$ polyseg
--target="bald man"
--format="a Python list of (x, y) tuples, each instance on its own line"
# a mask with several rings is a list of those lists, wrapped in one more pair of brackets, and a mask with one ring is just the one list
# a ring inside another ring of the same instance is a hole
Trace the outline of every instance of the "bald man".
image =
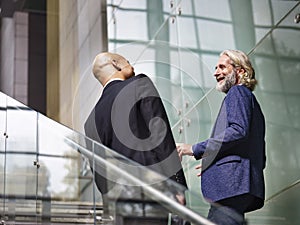
[[(111, 149), (147, 168), (155, 171), (169, 179), (173, 180), (186, 188), (187, 186), (180, 160), (178, 156), (175, 143), (165, 109), (161, 99), (155, 87), (150, 79), (144, 74), (135, 75), (134, 69), (126, 59), (122, 55), (106, 52), (97, 55), (93, 63), (93, 73), (95, 77), (101, 84), (104, 88), (101, 96), (89, 118), (85, 125), (86, 134), (93, 125), (101, 143)], [(103, 181), (96, 184), (102, 193), (108, 191), (107, 188), (103, 187)]]

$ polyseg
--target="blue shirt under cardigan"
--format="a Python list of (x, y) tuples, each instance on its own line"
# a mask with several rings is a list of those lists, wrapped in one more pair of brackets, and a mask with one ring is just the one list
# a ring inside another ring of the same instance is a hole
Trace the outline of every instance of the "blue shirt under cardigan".
[(231, 87), (223, 101), (210, 138), (205, 141), (196, 144), (192, 146), (195, 159), (202, 159), (202, 167), (201, 184), (203, 196), (210, 201), (214, 202), (243, 194), (250, 194), (257, 197), (257, 201), (247, 211), (251, 211), (263, 206), (265, 191), (263, 170), (265, 167), (265, 122), (264, 117), (258, 102), (252, 92), (246, 87), (242, 85), (236, 85)]

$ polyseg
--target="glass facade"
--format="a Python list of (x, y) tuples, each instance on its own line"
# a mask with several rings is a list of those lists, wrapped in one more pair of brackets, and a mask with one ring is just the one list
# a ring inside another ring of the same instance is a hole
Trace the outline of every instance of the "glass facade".
[[(229, 1), (219, 0), (163, 0), (124, 0), (120, 1), (108, 0), (107, 5), (109, 50), (124, 55), (134, 65), (136, 73), (144, 73), (151, 77), (155, 83), (164, 101), (172, 127), (174, 136), (177, 142), (195, 143), (206, 139), (209, 135), (221, 101), (224, 96), (215, 90), (214, 67), (222, 50), (229, 49), (238, 49), (248, 53), (253, 63), (258, 81), (258, 85), (254, 93), (257, 97), (265, 115), (267, 126), (266, 140), (267, 156), (267, 166), (265, 170), (266, 188), (266, 206), (260, 210), (247, 215), (249, 224), (297, 224), (300, 219), (296, 212), (299, 208), (300, 197), (295, 194), (299, 187), (299, 160), (300, 149), (298, 143), (299, 133), (300, 95), (298, 84), (300, 80), (300, 23), (295, 20), (300, 10), (300, 1), (238, 0)], [(200, 187), (200, 180), (196, 175), (195, 166), (201, 162), (186, 157), (183, 162), (191, 190), (201, 196)], [(206, 215), (207, 204), (191, 198), (189, 201), (190, 207)]]

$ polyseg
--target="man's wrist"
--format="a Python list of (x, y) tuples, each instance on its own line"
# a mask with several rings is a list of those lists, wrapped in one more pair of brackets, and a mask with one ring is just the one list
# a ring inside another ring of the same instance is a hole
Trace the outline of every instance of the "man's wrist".
[(193, 146), (192, 144), (190, 149), (191, 153), (191, 156), (194, 156)]

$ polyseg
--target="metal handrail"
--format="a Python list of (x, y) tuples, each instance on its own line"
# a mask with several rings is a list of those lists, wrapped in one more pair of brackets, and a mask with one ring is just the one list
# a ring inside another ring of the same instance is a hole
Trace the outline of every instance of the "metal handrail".
[[(86, 148), (80, 145), (70, 138), (64, 139), (71, 145), (76, 148), (84, 155), (90, 159), (94, 159), (98, 163), (105, 166), (112, 171), (116, 173), (120, 176), (123, 176), (134, 184), (139, 186), (143, 188), (145, 194), (152, 198), (159, 199), (160, 203), (162, 204), (171, 211), (182, 217), (195, 224), (204, 225), (217, 225), (207, 219), (181, 204), (177, 202), (165, 195), (160, 191), (156, 189), (137, 178), (123, 170), (106, 160), (95, 154)], [(94, 141), (92, 142), (95, 144), (101, 145)], [(105, 146), (102, 147), (106, 148)]]

